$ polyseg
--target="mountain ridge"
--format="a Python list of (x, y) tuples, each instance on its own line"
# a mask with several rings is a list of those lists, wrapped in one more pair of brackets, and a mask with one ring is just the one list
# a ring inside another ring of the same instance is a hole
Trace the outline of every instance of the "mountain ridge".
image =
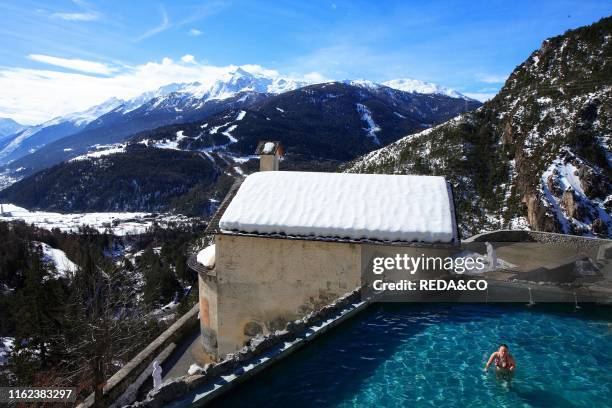
[[(272, 95), (279, 94), (313, 84), (308, 82), (265, 73), (253, 73), (239, 66), (235, 70), (226, 72), (214, 81), (178, 83), (170, 83), (127, 100), (112, 98), (81, 112), (77, 112), (54, 118), (44, 123), (29, 127), (0, 145), (0, 166), (9, 164), (37, 151), (54, 142), (81, 132), (91, 132), (93, 128), (101, 128), (106, 120), (110, 120), (111, 124), (121, 120), (121, 116), (126, 116), (125, 121), (135, 120), (135, 111), (146, 115), (140, 108), (145, 107), (155, 115), (154, 110), (166, 108), (175, 112), (177, 117), (173, 119), (169, 114), (160, 122), (148, 127), (143, 125), (130, 131), (134, 133), (143, 130), (172, 123), (185, 122), (207, 116), (205, 113), (198, 116), (195, 112), (199, 109), (206, 109), (205, 104), (220, 106), (225, 99), (230, 102), (238, 95), (254, 94), (263, 95)], [(447, 95), (452, 97), (470, 99), (448, 88), (416, 80), (405, 79), (401, 80), (388, 81), (391, 85), (397, 82), (399, 90), (414, 93)], [(59, 151), (44, 153), (40, 156), (34, 156), (30, 162), (39, 162), (51, 165), (58, 161), (49, 160), (50, 156), (60, 157), (64, 149), (76, 149), (65, 142)], [(373, 87), (388, 86), (364, 80), (346, 80), (342, 82), (364, 87)], [(121, 142), (119, 138), (105, 140), (97, 139), (90, 144)], [(8, 167), (16, 168), (27, 167), (27, 159)], [(404, 85), (408, 80), (411, 85), (410, 89)], [(222, 109), (211, 109), (214, 113)], [(70, 158), (69, 154), (64, 159)]]
[[(207, 208), (206, 200), (218, 198), (223, 191), (216, 187), (194, 182), (188, 175), (176, 176), (183, 171), (172, 161), (165, 163), (166, 173), (175, 175), (175, 193), (167, 193), (168, 184), (154, 181), (158, 168), (147, 160), (162, 157), (155, 150), (172, 151), (163, 157), (184, 157), (191, 161), (199, 159), (207, 166), (212, 165), (216, 173), (235, 178), (257, 170), (257, 161), (252, 158), (257, 144), (262, 139), (280, 140), (285, 147), (286, 155), (282, 165), (284, 169), (333, 171), (342, 162), (349, 160), (411, 132), (443, 121), (459, 113), (477, 107), (481, 103), (439, 95), (428, 95), (408, 93), (383, 86), (366, 87), (335, 82), (305, 86), (295, 90), (254, 100), (248, 105), (237, 104), (218, 113), (191, 122), (171, 124), (141, 132), (110, 144), (100, 144), (86, 151), (72, 151), (70, 161), (55, 165), (25, 178), (0, 192), (1, 199), (29, 208), (43, 208), (64, 211), (95, 211), (123, 209), (127, 211), (181, 209), (189, 202), (188, 209)], [(144, 201), (138, 196), (143, 192), (117, 182), (117, 200), (105, 193), (106, 200), (99, 200), (100, 185), (108, 186), (106, 179), (116, 179), (121, 174), (128, 179), (134, 179), (137, 185), (159, 186), (160, 190)], [(136, 178), (127, 169), (135, 164), (152, 171), (139, 172)], [(89, 180), (91, 189), (84, 188), (83, 178)], [(203, 178), (211, 185), (214, 178)], [(94, 162), (87, 166), (83, 161)]]
[(571, 234), (611, 237), (612, 231), (612, 189), (610, 184), (612, 139), (612, 74), (612, 16), (588, 26), (582, 27), (548, 39), (513, 71), (498, 94), (475, 111), (464, 114), (432, 129), (407, 136), (388, 146), (366, 155), (345, 166), (344, 171), (405, 174), (412, 173), (444, 175), (450, 180), (455, 192), (461, 229), (464, 236), (488, 230), (503, 228), (522, 228)]

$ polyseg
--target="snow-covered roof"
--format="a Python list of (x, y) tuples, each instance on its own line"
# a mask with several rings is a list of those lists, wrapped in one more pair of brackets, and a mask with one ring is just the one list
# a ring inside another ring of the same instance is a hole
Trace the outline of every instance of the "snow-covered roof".
[(433, 176), (363, 174), (270, 171), (252, 174), (245, 179), (219, 221), (220, 231), (229, 232), (264, 234), (277, 234), (301, 237), (337, 238), (354, 240), (415, 241), (430, 243), (439, 242), (451, 242), (457, 239), (451, 193), (444, 178)]
[(203, 249), (197, 254), (196, 258), (199, 263), (205, 266), (210, 268), (214, 267), (215, 261), (215, 244), (212, 244)]
[(279, 141), (260, 141), (256, 148), (255, 155), (273, 155), (277, 154), (282, 155), (283, 153), (283, 149)]

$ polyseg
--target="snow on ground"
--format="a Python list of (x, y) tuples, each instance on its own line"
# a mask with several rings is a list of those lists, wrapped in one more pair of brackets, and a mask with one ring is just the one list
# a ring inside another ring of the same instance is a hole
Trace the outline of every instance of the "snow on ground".
[(215, 263), (215, 243), (205, 248), (198, 253), (196, 257), (197, 261), (201, 264), (207, 267), (214, 267)]
[(89, 226), (102, 233), (110, 230), (115, 235), (121, 236), (142, 234), (152, 227), (155, 222), (161, 226), (171, 222), (189, 222), (189, 218), (182, 216), (164, 215), (154, 216), (148, 213), (135, 212), (81, 213), (65, 214), (40, 211), (32, 211), (10, 204), (0, 204), (0, 221), (11, 221), (22, 220), (28, 224), (32, 224), (37, 227), (49, 230), (57, 228), (65, 232), (78, 232), (79, 228)]
[(441, 128), (450, 124), (457, 123), (463, 120), (464, 113), (453, 118), (446, 122), (419, 132), (408, 135), (386, 146), (371, 152), (363, 156), (350, 167), (347, 168), (343, 171), (348, 172), (358, 170), (361, 166), (376, 165), (380, 164), (386, 161), (391, 162), (398, 160), (401, 151), (406, 144), (410, 143), (414, 140), (420, 138), (429, 134), (435, 130)]
[(0, 366), (6, 365), (8, 362), (8, 357), (11, 351), (14, 346), (14, 340), (16, 340), (12, 337), (0, 337)]
[(259, 156), (257, 155), (251, 155), (249, 156), (243, 156), (241, 157), (231, 156), (231, 159), (236, 163), (244, 163), (250, 160), (259, 159)]
[(229, 128), (222, 132), (222, 134), (226, 136), (230, 141), (230, 143), (236, 143), (238, 140), (230, 133), (233, 132), (237, 127), (237, 125), (233, 125), (229, 127)]
[(278, 107), (276, 107), (276, 111), (277, 110), (282, 113), (286, 112), (282, 109)]
[(84, 160), (92, 158), (97, 158), (109, 155), (121, 153), (125, 153), (126, 149), (126, 144), (110, 144), (108, 145), (94, 145), (94, 150), (85, 154), (71, 159), (70, 161), (75, 161)]
[(231, 124), (231, 122), (229, 122), (222, 125), (213, 127), (209, 130), (209, 134), (215, 134), (219, 131), (218, 130)]
[(203, 152), (202, 150), (202, 154), (204, 154), (208, 160), (210, 160), (213, 164), (217, 164), (216, 163), (213, 157), (212, 156), (208, 151), (204, 150)]
[(238, 121), (239, 121), (243, 120), (246, 114), (246, 111), (242, 110), (241, 110), (237, 116), (235, 120)]
[(19, 177), (15, 177), (14, 173), (10, 174), (12, 173), (8, 169), (3, 172), (0, 172), (0, 190), (6, 188), (20, 180), (20, 178)]
[(356, 107), (358, 112), (361, 116), (361, 119), (366, 123), (368, 127), (364, 129), (376, 145), (381, 145), (381, 143), (376, 134), (376, 133), (380, 131), (381, 129), (374, 121), (371, 115), (371, 113), (367, 106), (364, 105), (357, 102)]
[(35, 245), (41, 249), (43, 257), (43, 261), (54, 265), (56, 270), (56, 278), (67, 278), (78, 270), (78, 266), (69, 259), (63, 251), (52, 247), (45, 243), (41, 242), (34, 242)]
[(189, 368), (187, 374), (189, 375), (193, 375), (202, 372), (203, 369), (204, 371), (204, 367), (199, 366), (198, 364), (194, 363), (195, 364), (191, 364)]
[(541, 177), (541, 183), (540, 187), (547, 203), (554, 211), (557, 219), (561, 224), (564, 233), (571, 233), (570, 223), (583, 229), (588, 229), (588, 225), (581, 220), (570, 217), (562, 207), (559, 198), (555, 197), (548, 187), (547, 181), (550, 176), (557, 180), (562, 191), (572, 190), (576, 199), (584, 207), (589, 208), (592, 201), (598, 216), (606, 225), (612, 225), (612, 218), (608, 213), (601, 200), (589, 200), (582, 188), (579, 177), (577, 176), (578, 170), (576, 166), (570, 162), (566, 162), (562, 157), (557, 157), (543, 173)]
[(530, 230), (529, 222), (528, 221), (525, 217), (521, 216), (510, 219), (508, 226), (509, 229), (514, 230)]
[(452, 210), (446, 180), (442, 177), (398, 175), (291, 172), (278, 171), (254, 173), (246, 178), (220, 220), (221, 230), (268, 234), (284, 234), (292, 236), (310, 236), (399, 241), (450, 242), (455, 238)]
[[(176, 131), (176, 139), (172, 140), (164, 139), (160, 142), (153, 143), (153, 147), (161, 149), (181, 150), (179, 147), (179, 143), (189, 136), (184, 135), (184, 130)], [(149, 141), (150, 140), (146, 139), (138, 143), (146, 144), (144, 145), (149, 146)]]
[(178, 141), (174, 140), (170, 140), (164, 139), (163, 141), (155, 143), (152, 146), (159, 149), (180, 150), (178, 145)]

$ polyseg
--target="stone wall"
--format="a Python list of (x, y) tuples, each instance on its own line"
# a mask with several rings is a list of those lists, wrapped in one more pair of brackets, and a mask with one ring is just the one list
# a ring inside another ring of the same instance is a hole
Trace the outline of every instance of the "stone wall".
[[(211, 283), (200, 279), (200, 287), (205, 289), (202, 302), (207, 305), (211, 315), (216, 296), (216, 322), (211, 318), (209, 327), (216, 335), (218, 356), (238, 351), (252, 338), (260, 334), (265, 335), (284, 328), (287, 323), (322, 307), (352, 288), (360, 285), (361, 250), (359, 244), (306, 240), (284, 239), (218, 234), (216, 238), (216, 291)], [(204, 332), (209, 333), (208, 327)]]

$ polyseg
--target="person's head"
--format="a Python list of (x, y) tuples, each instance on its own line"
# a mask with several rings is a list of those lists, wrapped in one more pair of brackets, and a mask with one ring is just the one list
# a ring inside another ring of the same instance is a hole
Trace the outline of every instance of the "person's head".
[(498, 352), (503, 356), (507, 355), (509, 350), (508, 346), (507, 345), (502, 343), (499, 348)]

